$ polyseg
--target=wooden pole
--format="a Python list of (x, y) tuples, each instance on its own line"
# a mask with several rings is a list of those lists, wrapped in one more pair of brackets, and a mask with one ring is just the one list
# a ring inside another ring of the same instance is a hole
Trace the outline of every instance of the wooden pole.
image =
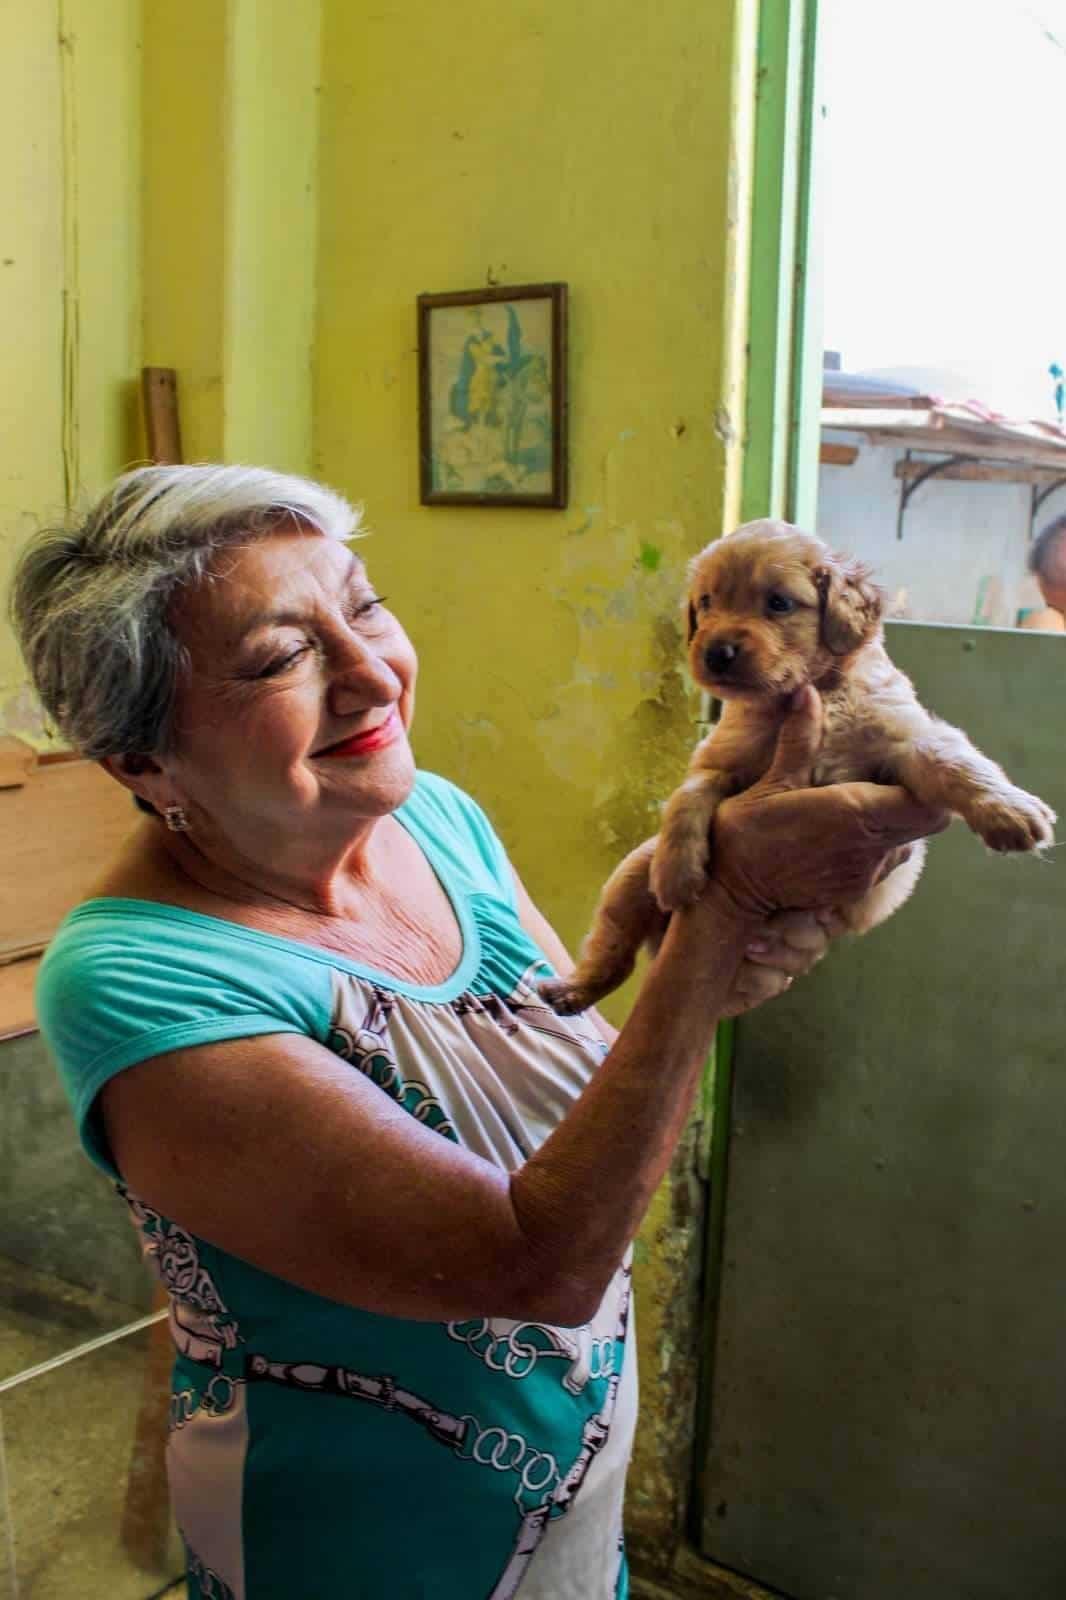
[(142, 372), (142, 398), (149, 459), (156, 464), (180, 464), (183, 460), (179, 421), (176, 370), (163, 367), (143, 367)]

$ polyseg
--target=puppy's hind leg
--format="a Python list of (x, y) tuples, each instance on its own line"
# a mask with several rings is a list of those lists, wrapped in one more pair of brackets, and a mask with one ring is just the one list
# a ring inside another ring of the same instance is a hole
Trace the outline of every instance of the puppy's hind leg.
[(540, 994), (558, 1014), (568, 1015), (583, 1011), (620, 986), (631, 972), (642, 943), (660, 938), (666, 919), (659, 911), (649, 887), (650, 864), (657, 840), (653, 838), (642, 843), (619, 864), (605, 885), (575, 970), (569, 975), (545, 980), (537, 985)]

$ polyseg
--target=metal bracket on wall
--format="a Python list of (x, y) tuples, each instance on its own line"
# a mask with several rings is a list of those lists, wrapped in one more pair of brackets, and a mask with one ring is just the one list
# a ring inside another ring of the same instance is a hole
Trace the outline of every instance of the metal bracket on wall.
[[(911, 479), (902, 478), (897, 519), (897, 540), (902, 540), (904, 518), (907, 507), (916, 490), (934, 476), (966, 459), (962, 454), (953, 454), (930, 463), (926, 469)], [(905, 453), (905, 461), (908, 465), (912, 459), (912, 452), (908, 449)]]
[(1029, 532), (1030, 542), (1035, 536), (1035, 526), (1037, 515), (1041, 507), (1050, 496), (1059, 489), (1066, 486), (1066, 476), (1062, 476), (1045, 485), (1038, 485), (1034, 483), (1031, 487), (1030, 525)]

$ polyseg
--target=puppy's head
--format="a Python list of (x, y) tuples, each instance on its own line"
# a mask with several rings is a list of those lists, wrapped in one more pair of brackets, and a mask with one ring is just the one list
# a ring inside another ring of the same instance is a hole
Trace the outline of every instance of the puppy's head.
[(695, 680), (721, 698), (752, 699), (787, 694), (808, 682), (815, 682), (879, 635), (882, 598), (862, 563), (833, 554), (820, 540), (786, 523), (765, 520), (749, 523), (703, 550), (690, 564), (687, 606), (690, 667)]

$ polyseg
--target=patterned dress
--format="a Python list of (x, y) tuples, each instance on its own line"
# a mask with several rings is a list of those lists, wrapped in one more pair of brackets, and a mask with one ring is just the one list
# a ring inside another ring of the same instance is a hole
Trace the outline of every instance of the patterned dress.
[(137, 900), (97, 899), (81, 905), (62, 925), (41, 968), (37, 1008), (90, 1156), (115, 1182), (139, 1231), (146, 1260), (168, 1290), (175, 1357), (167, 1457), (172, 1499), (188, 1557), (188, 1595), (239, 1600), (509, 1600), (611, 1600), (628, 1592), (621, 1533), (622, 1497), (636, 1414), (636, 1369), (629, 1318), (629, 1270), (622, 1262), (595, 1318), (576, 1329), (492, 1316), (438, 1324), (381, 1316), (315, 1296), (192, 1235), (130, 1194), (114, 1167), (98, 1117), (98, 1091), (114, 1073), (167, 1051), (230, 1038), (293, 1032), (317, 1039), (428, 1127), (510, 1172), (534, 1152), (582, 1091), (606, 1050), (589, 1023), (557, 1017), (539, 1001), (534, 982), (551, 968), (519, 922), (508, 860), (486, 817), (469, 798), (440, 778), (422, 773), (397, 818), (421, 847), (450, 899), (462, 932), (463, 958), (449, 981), (430, 989), (392, 978), (320, 948), (177, 908)]

